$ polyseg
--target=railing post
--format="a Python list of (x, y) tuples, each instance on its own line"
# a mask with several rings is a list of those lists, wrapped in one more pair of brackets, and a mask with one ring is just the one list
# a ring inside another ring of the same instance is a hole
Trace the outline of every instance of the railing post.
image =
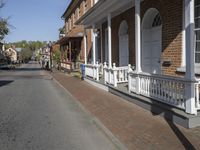
[(83, 37), (84, 41), (84, 61), (86, 65), (87, 63), (87, 39), (86, 34), (87, 36), (86, 29), (84, 29), (84, 39)]
[(97, 61), (96, 68), (96, 80), (99, 81), (99, 63)]
[(107, 66), (105, 61), (104, 63), (104, 67), (103, 65), (104, 71), (104, 82), (106, 85), (107, 79)]
[(132, 68), (131, 70), (131, 65), (129, 63), (128, 68), (128, 90), (130, 94), (131, 92), (131, 74)]
[(113, 76), (114, 84), (113, 82), (115, 88), (116, 86), (117, 88), (117, 74), (116, 65), (117, 64), (113, 63)]

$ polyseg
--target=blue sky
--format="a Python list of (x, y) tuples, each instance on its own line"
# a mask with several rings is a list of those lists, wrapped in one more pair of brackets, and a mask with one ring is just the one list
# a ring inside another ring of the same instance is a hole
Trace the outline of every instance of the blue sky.
[(71, 0), (3, 0), (6, 4), (4, 8), (0, 11), (0, 16), (6, 17), (10, 17), (9, 22), (11, 25), (15, 27), (16, 28), (11, 28), (11, 32), (4, 40), (7, 42), (12, 42), (24, 40), (30, 41), (28, 40), (36, 41), (34, 40), (49, 41), (53, 41), (58, 39), (58, 29), (64, 25), (64, 21), (61, 18), (61, 17), (68, 5), (70, 1)]

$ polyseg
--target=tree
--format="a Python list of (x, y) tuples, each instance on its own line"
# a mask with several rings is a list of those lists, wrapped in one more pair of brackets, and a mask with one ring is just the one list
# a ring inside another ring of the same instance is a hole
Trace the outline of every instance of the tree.
[(59, 28), (59, 34), (65, 34), (65, 28), (63, 27), (61, 28)]
[[(8, 19), (7, 19), (0, 17), (0, 40), (3, 40), (5, 36), (9, 33), (8, 23)], [(4, 1), (0, 1), (0, 8), (1, 10), (4, 6), (6, 4), (2, 2)]]
[(21, 57), (23, 62), (26, 62), (30, 60), (32, 56), (32, 51), (28, 49), (22, 49), (21, 53)]
[(57, 49), (54, 51), (53, 60), (55, 60), (57, 64), (59, 64), (61, 59), (61, 57), (60, 59), (61, 53), (59, 49)]

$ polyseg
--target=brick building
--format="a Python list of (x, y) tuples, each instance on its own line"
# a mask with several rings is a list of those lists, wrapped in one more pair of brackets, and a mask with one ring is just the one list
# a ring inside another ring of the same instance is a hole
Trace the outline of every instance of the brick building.
[[(200, 74), (199, 66), (200, 62), (199, 43), (200, 25), (199, 21), (200, 11), (200, 1), (198, 0), (148, 0), (123, 0), (125, 1), (115, 0), (111, 1), (107, 0), (99, 0), (94, 3), (93, 7), (89, 9), (86, 13), (77, 20), (75, 24), (84, 26), (85, 30), (92, 30), (92, 61), (88, 62), (85, 58), (86, 70), (86, 80), (96, 80), (100, 84), (110, 88), (115, 88), (122, 92), (127, 89), (129, 95), (141, 95), (170, 106), (170, 109), (175, 108), (183, 111), (187, 114), (197, 114), (200, 109), (199, 92), (199, 80), (195, 75)], [(86, 40), (85, 47), (91, 44), (90, 40)], [(85, 54), (87, 54), (88, 49), (85, 49)], [(85, 34), (84, 39), (88, 39)]]
[(89, 30), (86, 31), (82, 25), (75, 25), (75, 22), (80, 18), (93, 6), (94, 2), (93, 0), (73, 0), (71, 2), (62, 16), (62, 17), (65, 22), (65, 27), (64, 25), (65, 31), (65, 36), (61, 38), (58, 42), (61, 46), (61, 52), (62, 52), (61, 56), (62, 62), (61, 64), (63, 68), (66, 68), (72, 70), (79, 69), (80, 65), (80, 64), (84, 63), (85, 54), (84, 51), (84, 41), (83, 37), (85, 33), (86, 34), (88, 39), (87, 50), (88, 60), (86, 61), (91, 61), (91, 35), (91, 31)]

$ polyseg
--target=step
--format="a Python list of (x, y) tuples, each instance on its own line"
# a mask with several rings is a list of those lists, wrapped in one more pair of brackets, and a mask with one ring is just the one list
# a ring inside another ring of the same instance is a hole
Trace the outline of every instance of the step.
[(99, 82), (94, 80), (90, 78), (86, 78), (85, 81), (99, 88), (109, 92), (113, 94), (123, 98), (123, 99), (133, 103), (149, 111), (155, 115), (157, 115), (161, 116), (167, 120), (169, 120), (186, 128), (193, 128), (199, 126), (200, 126), (200, 113), (199, 111), (197, 115), (191, 115), (186, 113), (182, 110), (178, 108), (176, 108), (172, 106), (158, 101), (151, 98), (146, 97), (132, 93), (129, 93), (128, 90), (128, 85), (127, 83), (121, 84), (119, 84), (117, 88), (109, 85), (104, 84), (104, 82), (100, 81)]
[(155, 115), (159, 115), (166, 119), (171, 121), (182, 126), (186, 128), (193, 128), (199, 126), (200, 126), (200, 113), (199, 111), (197, 115), (191, 115), (186, 113), (182, 110), (178, 108), (173, 107), (169, 105), (158, 101), (151, 98), (149, 98), (139, 95), (133, 93), (129, 93), (128, 90), (123, 90), (110, 86), (109, 87), (109, 92), (115, 95), (122, 97), (122, 98), (131, 102), (151, 112)]

